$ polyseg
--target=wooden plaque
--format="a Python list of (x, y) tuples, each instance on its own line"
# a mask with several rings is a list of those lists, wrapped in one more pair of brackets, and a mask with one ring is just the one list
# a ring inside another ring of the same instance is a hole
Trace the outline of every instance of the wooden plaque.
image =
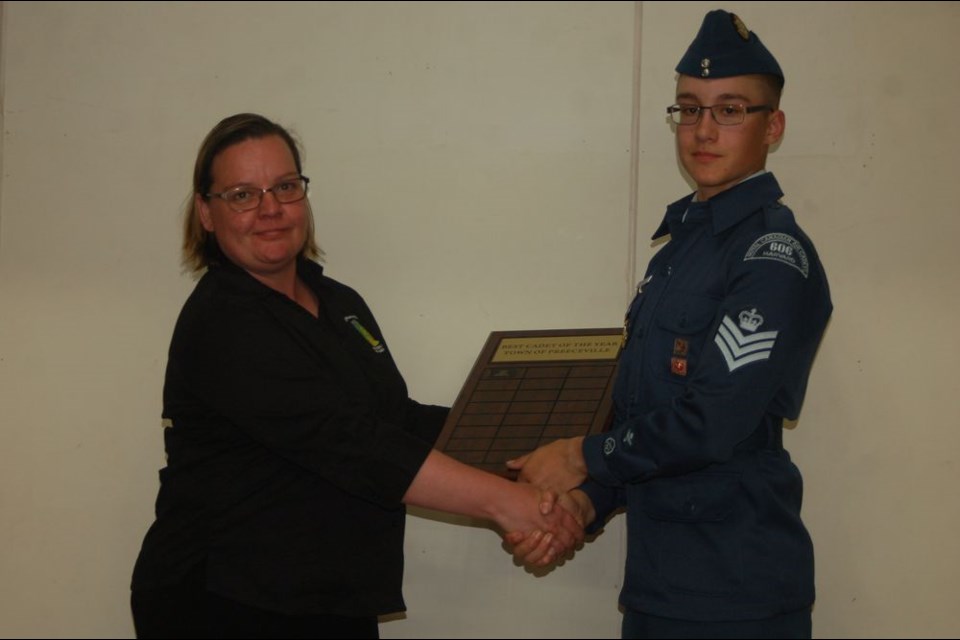
[(513, 479), (517, 474), (506, 468), (505, 462), (557, 439), (600, 433), (608, 428), (612, 417), (612, 388), (622, 341), (623, 328), (542, 330), (491, 332), (453, 407), (437, 442), (436, 448), (467, 464)]

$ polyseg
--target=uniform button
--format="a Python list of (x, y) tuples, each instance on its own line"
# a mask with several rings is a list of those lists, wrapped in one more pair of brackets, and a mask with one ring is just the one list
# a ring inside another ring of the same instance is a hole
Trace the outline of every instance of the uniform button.
[(672, 273), (672, 267), (669, 265), (665, 265), (661, 271), (661, 275), (665, 277), (669, 277)]
[(616, 442), (613, 437), (609, 437), (605, 439), (604, 446), (604, 454), (608, 456), (612, 454), (616, 447)]

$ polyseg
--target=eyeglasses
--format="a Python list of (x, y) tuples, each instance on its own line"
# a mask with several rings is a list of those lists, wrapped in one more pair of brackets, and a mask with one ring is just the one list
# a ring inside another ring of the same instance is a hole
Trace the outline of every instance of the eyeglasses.
[(222, 199), (236, 212), (250, 211), (259, 207), (266, 192), (272, 192), (277, 201), (282, 204), (288, 204), (300, 201), (306, 197), (309, 178), (302, 175), (296, 178), (285, 180), (267, 189), (250, 186), (240, 186), (218, 193), (206, 193), (204, 198), (217, 197)]
[(744, 120), (746, 114), (764, 111), (775, 111), (774, 107), (767, 105), (746, 106), (742, 104), (719, 104), (708, 106), (704, 106), (689, 104), (676, 104), (666, 108), (673, 123), (683, 126), (698, 124), (704, 110), (709, 110), (714, 120), (718, 125), (729, 126), (741, 124)]

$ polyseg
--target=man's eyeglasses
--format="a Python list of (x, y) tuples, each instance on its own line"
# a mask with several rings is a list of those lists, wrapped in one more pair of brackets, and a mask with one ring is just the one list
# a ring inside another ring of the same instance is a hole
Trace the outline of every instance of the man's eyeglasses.
[(741, 124), (744, 120), (746, 114), (764, 111), (775, 111), (774, 107), (767, 105), (746, 106), (742, 104), (719, 104), (707, 106), (688, 104), (676, 104), (666, 108), (673, 123), (683, 126), (698, 124), (704, 110), (710, 111), (715, 122), (719, 125), (728, 126)]
[(272, 192), (277, 201), (282, 204), (290, 204), (304, 199), (307, 194), (307, 186), (310, 179), (304, 176), (299, 177), (283, 181), (270, 188), (264, 189), (251, 186), (240, 186), (218, 193), (208, 193), (203, 196), (207, 198), (218, 197), (224, 200), (234, 211), (241, 212), (249, 211), (259, 207), (266, 192)]

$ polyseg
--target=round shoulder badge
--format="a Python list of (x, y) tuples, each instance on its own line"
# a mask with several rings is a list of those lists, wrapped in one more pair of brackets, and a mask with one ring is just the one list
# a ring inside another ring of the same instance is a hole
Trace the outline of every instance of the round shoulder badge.
[(744, 261), (751, 260), (774, 260), (788, 265), (799, 271), (806, 279), (809, 274), (809, 260), (802, 245), (793, 237), (784, 233), (769, 233), (756, 240), (751, 246), (744, 257)]
[(748, 29), (741, 19), (735, 14), (730, 13), (730, 17), (737, 32), (741, 38), (745, 41), (749, 40), (750, 33)]

